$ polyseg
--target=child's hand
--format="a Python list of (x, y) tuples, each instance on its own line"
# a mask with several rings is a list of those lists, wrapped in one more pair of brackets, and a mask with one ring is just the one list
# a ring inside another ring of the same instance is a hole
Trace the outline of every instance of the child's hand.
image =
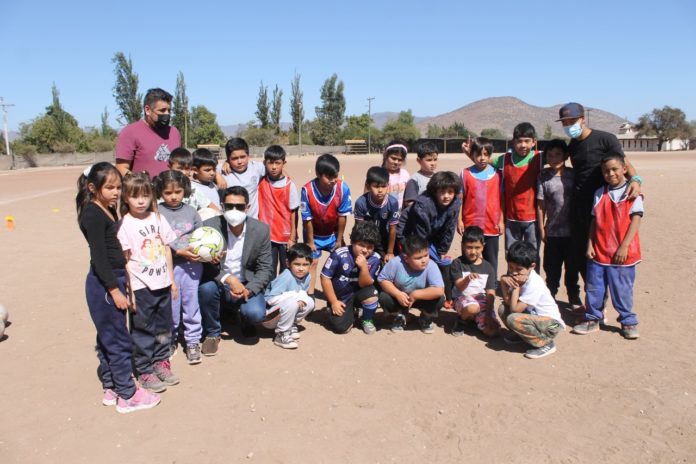
[(183, 249), (176, 250), (176, 256), (180, 257), (192, 262), (196, 262), (200, 260), (199, 256), (193, 252), (193, 246), (189, 245), (189, 246)]
[(588, 246), (586, 253), (586, 257), (589, 259), (593, 259), (596, 255), (593, 245), (590, 243)]
[(412, 304), (412, 300), (410, 296), (406, 293), (405, 292), (401, 292), (397, 295), (396, 299), (399, 305), (403, 307), (410, 308)]
[(503, 284), (512, 289), (520, 287), (518, 283), (513, 277), (508, 275), (503, 275), (505, 276), (501, 276), (500, 280), (501, 284)]
[(171, 287), (171, 293), (172, 299), (177, 299), (179, 295), (179, 290), (175, 282), (172, 282)]
[(467, 275), (468, 282), (473, 282), (471, 281), (476, 280), (480, 277), (478, 273), (471, 273)]
[(225, 161), (222, 166), (221, 169), (222, 173), (226, 175), (230, 174), (232, 171), (230, 164), (226, 161)]
[(505, 232), (505, 226), (504, 219), (501, 218), (501, 219), (498, 225), (497, 224), (498, 233), (500, 234), (504, 234)]
[(341, 238), (338, 238), (335, 245), (332, 249), (332, 251), (336, 251), (335, 250), (344, 246), (345, 246), (345, 241), (343, 237), (339, 237)]
[(629, 198), (627, 199), (633, 199), (640, 195), (641, 191), (641, 186), (639, 182), (629, 182), (625, 195)]
[(395, 255), (392, 253), (387, 253), (384, 258), (385, 263), (390, 261), (390, 260), (394, 258)]
[(463, 152), (466, 156), (470, 156), (470, 150), (471, 142), (470, 138), (468, 139), (463, 141), (462, 145), (461, 147)]
[(358, 268), (363, 269), (366, 265), (367, 267), (367, 262), (366, 258), (362, 255), (358, 255), (355, 259), (355, 263)]
[(298, 305), (298, 310), (300, 310), (300, 311), (304, 309), (306, 305), (304, 301), (300, 300), (297, 301)]
[(313, 253), (317, 251), (317, 248), (314, 242), (315, 241), (310, 241), (312, 242), (306, 242), (307, 246), (309, 246)]
[(129, 308), (129, 304), (128, 300), (118, 287), (113, 289), (109, 290), (109, 292), (114, 302), (114, 305), (120, 310), (125, 311)]
[(459, 235), (463, 235), (465, 227), (463, 221), (458, 221), (457, 226), (457, 232)]
[(627, 254), (628, 250), (626, 246), (621, 245), (617, 250), (613, 257), (613, 263), (616, 264), (624, 264), (627, 258)]
[(331, 309), (332, 313), (336, 316), (341, 316), (344, 314), (345, 310), (345, 304), (339, 300), (338, 300), (331, 304)]

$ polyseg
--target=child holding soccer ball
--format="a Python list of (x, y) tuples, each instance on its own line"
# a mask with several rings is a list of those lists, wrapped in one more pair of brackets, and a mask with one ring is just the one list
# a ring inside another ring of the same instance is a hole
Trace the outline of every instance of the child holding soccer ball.
[(166, 219), (176, 235), (176, 240), (170, 245), (173, 252), (174, 280), (179, 291), (179, 298), (172, 298), (172, 338), (170, 348), (170, 353), (172, 357), (176, 350), (179, 327), (182, 321), (184, 328), (184, 337), (186, 344), (186, 356), (189, 364), (197, 364), (201, 362), (200, 341), (202, 334), (201, 316), (198, 298), (198, 289), (202, 272), (202, 265), (199, 261), (199, 256), (193, 252), (193, 247), (188, 244), (192, 232), (201, 226), (201, 218), (193, 207), (183, 203), (183, 199), (191, 196), (191, 188), (189, 179), (181, 172), (171, 170), (162, 172), (155, 180), (155, 187), (157, 195), (162, 201), (159, 206), (161, 215)]
[(132, 341), (126, 325), (126, 313), (129, 308), (129, 302), (126, 296), (126, 262), (122, 248), (117, 238), (117, 219), (116, 207), (121, 192), (122, 180), (119, 171), (108, 162), (100, 162), (87, 169), (78, 180), (78, 193), (76, 199), (76, 207), (79, 226), (89, 245), (90, 253), (90, 269), (86, 277), (85, 289), (88, 308), (97, 332), (96, 346), (99, 363), (98, 373), (104, 390), (102, 402), (105, 406), (115, 405), (120, 414), (155, 407), (160, 401), (159, 395), (137, 387), (133, 379), (132, 356)]

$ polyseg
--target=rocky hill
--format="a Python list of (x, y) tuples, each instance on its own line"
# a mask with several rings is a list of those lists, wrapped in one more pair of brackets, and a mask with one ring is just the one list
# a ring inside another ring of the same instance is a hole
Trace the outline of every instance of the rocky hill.
[[(542, 137), (548, 123), (551, 127), (554, 135), (562, 135), (560, 123), (554, 121), (558, 118), (558, 112), (562, 104), (558, 104), (551, 107), (540, 107), (531, 105), (515, 97), (493, 97), (477, 101), (450, 112), (438, 116), (422, 119), (416, 123), (424, 137), (427, 132), (428, 123), (443, 126), (448, 126), (455, 122), (461, 122), (469, 129), (476, 133), (480, 133), (483, 128), (496, 128), (511, 137), (514, 126), (520, 122), (529, 122), (533, 124), (540, 138)], [(589, 127), (616, 133), (619, 127), (625, 120), (617, 115), (592, 107), (589, 116)]]

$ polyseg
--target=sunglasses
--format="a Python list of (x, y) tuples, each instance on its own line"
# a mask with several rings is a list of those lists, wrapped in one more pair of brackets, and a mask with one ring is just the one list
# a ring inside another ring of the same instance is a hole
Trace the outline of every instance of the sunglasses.
[(224, 203), (224, 209), (225, 211), (229, 211), (235, 209), (241, 211), (245, 211), (247, 206), (245, 203)]

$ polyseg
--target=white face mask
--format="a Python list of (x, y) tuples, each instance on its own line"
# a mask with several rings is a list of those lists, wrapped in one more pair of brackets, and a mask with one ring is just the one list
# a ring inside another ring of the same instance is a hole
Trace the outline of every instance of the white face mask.
[(235, 209), (224, 212), (224, 217), (228, 224), (232, 227), (234, 227), (244, 223), (247, 217), (246, 213), (242, 211)]

